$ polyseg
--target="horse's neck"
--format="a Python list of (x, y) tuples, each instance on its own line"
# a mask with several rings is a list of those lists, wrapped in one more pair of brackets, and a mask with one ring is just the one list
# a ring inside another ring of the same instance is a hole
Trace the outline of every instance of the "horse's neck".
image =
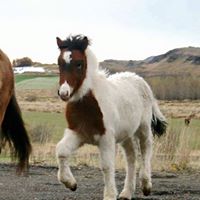
[(94, 73), (95, 74), (98, 69), (98, 61), (96, 57), (93, 52), (92, 52), (90, 48), (87, 48), (85, 51), (86, 56), (87, 60), (87, 77), (91, 77)]
[(97, 59), (93, 52), (92, 53), (91, 49), (87, 48), (86, 50), (87, 62), (87, 71), (86, 80), (87, 78), (86, 82), (90, 83), (89, 84), (90, 89), (94, 89), (94, 86), (98, 84), (101, 84), (101, 81), (106, 81), (106, 72), (104, 70), (100, 70), (99, 68), (99, 64)]
[(70, 100), (75, 101), (82, 98), (83, 97), (90, 91), (94, 91), (99, 88), (102, 87), (103, 82), (107, 81), (106, 80), (106, 74), (103, 70), (99, 70), (99, 65), (95, 55), (93, 53), (89, 48), (86, 49), (87, 65), (87, 73), (85, 79), (82, 84), (82, 85), (74, 96), (74, 97)]
[(73, 99), (72, 97), (71, 101), (76, 101), (82, 98), (88, 93), (91, 91), (95, 93), (101, 91), (104, 86), (106, 83), (107, 82), (106, 73), (103, 71), (96, 69), (98, 70), (92, 71), (92, 74), (87, 73), (86, 77), (82, 84), (82, 85), (79, 89), (75, 95), (74, 93)]

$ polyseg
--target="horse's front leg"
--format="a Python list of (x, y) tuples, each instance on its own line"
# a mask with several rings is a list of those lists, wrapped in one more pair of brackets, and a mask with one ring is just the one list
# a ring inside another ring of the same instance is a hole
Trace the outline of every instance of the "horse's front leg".
[(115, 182), (115, 139), (112, 137), (107, 136), (109, 135), (104, 135), (101, 140), (99, 144), (99, 147), (101, 159), (101, 166), (104, 177), (104, 196), (103, 200), (116, 200), (117, 194), (117, 192)]
[(77, 134), (73, 131), (69, 129), (66, 129), (64, 135), (64, 136), (61, 141), (57, 144), (56, 151), (56, 155), (59, 169), (58, 172), (58, 180), (64, 184), (65, 186), (73, 191), (75, 191), (77, 187), (77, 184), (75, 178), (74, 178), (72, 173), (68, 164), (68, 159), (69, 157), (72, 153), (74, 151), (79, 147), (81, 143), (80, 139)]

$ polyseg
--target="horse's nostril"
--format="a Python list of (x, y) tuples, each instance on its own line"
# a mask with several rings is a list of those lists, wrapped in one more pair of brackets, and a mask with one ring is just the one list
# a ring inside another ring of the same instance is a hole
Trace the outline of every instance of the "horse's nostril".
[(67, 90), (65, 93), (58, 91), (58, 94), (60, 98), (64, 101), (67, 101), (69, 98), (69, 92)]

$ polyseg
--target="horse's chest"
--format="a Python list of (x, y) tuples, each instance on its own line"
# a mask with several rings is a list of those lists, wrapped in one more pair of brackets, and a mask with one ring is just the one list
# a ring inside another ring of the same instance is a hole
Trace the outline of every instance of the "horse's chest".
[(80, 100), (75, 102), (70, 102), (67, 104), (66, 115), (66, 116), (68, 123), (69, 128), (75, 131), (80, 134), (83, 134), (88, 137), (88, 136), (98, 134), (102, 135), (105, 133), (105, 129), (103, 121), (103, 115), (97, 101), (92, 93), (93, 92), (90, 92)]

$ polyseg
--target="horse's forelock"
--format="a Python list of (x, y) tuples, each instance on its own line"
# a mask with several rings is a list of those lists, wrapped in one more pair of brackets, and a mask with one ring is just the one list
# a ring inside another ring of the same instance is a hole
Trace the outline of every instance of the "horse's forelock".
[(68, 49), (69, 51), (74, 50), (76, 50), (85, 51), (88, 46), (89, 44), (90, 46), (90, 42), (89, 40), (86, 36), (80, 35), (72, 36), (70, 35), (67, 39), (62, 41), (61, 43), (60, 41), (59, 48), (62, 49)]

